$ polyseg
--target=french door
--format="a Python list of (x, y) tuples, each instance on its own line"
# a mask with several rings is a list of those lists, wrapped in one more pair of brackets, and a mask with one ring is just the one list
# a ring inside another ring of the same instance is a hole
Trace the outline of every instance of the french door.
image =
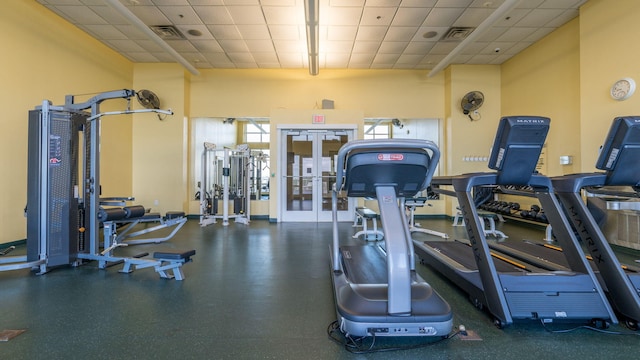
[[(280, 177), (279, 201), (281, 221), (320, 222), (332, 221), (332, 188), (335, 182), (337, 159), (337, 153), (341, 146), (353, 138), (354, 130), (350, 129), (280, 129), (280, 157), (279, 161)], [(338, 221), (351, 221), (353, 217), (353, 204), (342, 192), (338, 197)]]

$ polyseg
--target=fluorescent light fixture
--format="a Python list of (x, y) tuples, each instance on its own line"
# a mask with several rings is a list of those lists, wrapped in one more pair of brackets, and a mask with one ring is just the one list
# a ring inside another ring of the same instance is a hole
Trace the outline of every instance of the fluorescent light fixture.
[(305, 23), (307, 39), (307, 47), (309, 62), (309, 73), (316, 76), (319, 72), (319, 0), (304, 0), (305, 14)]

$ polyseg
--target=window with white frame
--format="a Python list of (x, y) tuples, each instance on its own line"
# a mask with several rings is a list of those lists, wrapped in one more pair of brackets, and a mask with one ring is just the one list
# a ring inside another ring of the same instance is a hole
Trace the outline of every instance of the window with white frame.
[(390, 126), (390, 121), (370, 120), (365, 120), (364, 127), (364, 139), (387, 139), (391, 137)]

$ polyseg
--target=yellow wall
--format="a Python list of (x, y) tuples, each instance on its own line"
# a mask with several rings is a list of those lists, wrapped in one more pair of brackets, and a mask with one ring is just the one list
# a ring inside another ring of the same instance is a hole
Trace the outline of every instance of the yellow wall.
[[(545, 150), (546, 175), (553, 176), (574, 173), (580, 171), (580, 120), (581, 116), (580, 105), (580, 54), (579, 19), (570, 22), (502, 65), (501, 91), (502, 103), (502, 115), (528, 115), (545, 116), (551, 118), (551, 127), (547, 139), (547, 146)], [(564, 155), (573, 157), (573, 165), (560, 165), (560, 158)]]
[[(445, 132), (444, 136), (445, 140), (441, 147), (443, 155), (440, 162), (442, 175), (452, 175), (483, 171), (488, 171), (487, 161), (464, 161), (464, 157), (488, 157), (500, 115), (500, 66), (494, 65), (452, 65), (445, 70), (446, 81), (445, 104), (446, 117), (444, 126)], [(481, 91), (484, 95), (484, 103), (479, 109), (480, 119), (471, 121), (469, 117), (462, 112), (461, 101), (464, 95), (471, 91)], [(457, 202), (453, 197), (442, 197), (445, 202), (445, 214), (450, 215), (455, 215)]]
[(135, 64), (133, 85), (137, 90), (150, 89), (159, 96), (161, 109), (171, 109), (175, 115), (163, 117), (161, 121), (156, 114), (143, 113), (133, 115), (133, 195), (136, 199), (136, 203), (152, 208), (152, 211), (163, 213), (167, 211), (184, 211), (188, 206), (187, 190), (188, 151), (189, 85), (190, 78), (181, 66), (174, 64)]
[[(131, 87), (133, 65), (129, 61), (109, 49), (34, 1), (11, 0), (3, 1), (0, 13), (0, 42), (3, 54), (0, 58), (0, 78), (2, 82), (0, 89), (0, 106), (2, 113), (0, 120), (0, 157), (3, 171), (0, 183), (0, 227), (2, 231), (0, 243), (24, 239), (26, 235), (26, 222), (22, 212), (26, 203), (27, 165), (27, 119), (29, 111), (46, 99), (50, 100), (56, 105), (62, 105), (66, 94), (85, 94)], [(113, 132), (119, 135), (117, 143), (110, 140), (103, 141), (103, 169), (119, 171), (119, 178), (116, 186), (124, 192), (131, 190), (130, 122), (115, 120), (104, 124), (103, 131), (110, 139)], [(111, 109), (112, 105), (105, 103), (103, 110)], [(110, 179), (105, 179), (107, 185), (111, 184)], [(115, 156), (105, 155), (112, 152)]]
[(442, 91), (443, 79), (442, 74), (428, 79), (425, 70), (322, 70), (318, 76), (310, 76), (307, 70), (203, 70), (200, 76), (194, 77), (191, 82), (191, 116), (196, 117), (258, 116), (268, 117), (272, 109), (321, 109), (322, 98), (334, 100), (336, 110), (363, 110), (365, 117), (434, 118), (443, 118), (442, 100), (444, 95)]
[(640, 114), (640, 91), (625, 101), (614, 101), (609, 94), (610, 88), (617, 79), (624, 77), (630, 77), (640, 83), (640, 48), (636, 42), (640, 36), (640, 28), (636, 25), (640, 16), (640, 8), (637, 0), (618, 0), (614, 2), (602, 0), (591, 0), (582, 7), (580, 15), (580, 96), (580, 105), (581, 171), (594, 171), (599, 148), (614, 117), (619, 116)]
[[(318, 113), (327, 114), (326, 124), (354, 124), (358, 126), (360, 137), (363, 132), (363, 117), (433, 118), (443, 118), (443, 74), (428, 79), (425, 70), (322, 70), (318, 76), (309, 76), (307, 69), (295, 70), (203, 70), (201, 76), (191, 78), (191, 99), (190, 108), (192, 117), (241, 117), (246, 116), (271, 117), (271, 173), (277, 173), (277, 124), (311, 124), (311, 114)], [(277, 216), (277, 186), (271, 186), (268, 216), (273, 219)], [(321, 110), (322, 99), (334, 100), (335, 110)], [(266, 215), (264, 208), (252, 207), (252, 215)], [(196, 205), (192, 201), (191, 210)]]
[[(464, 162), (464, 156), (487, 156), (498, 120), (503, 115), (528, 114), (550, 116), (553, 122), (546, 151), (548, 176), (593, 169), (598, 149), (613, 116), (637, 114), (640, 93), (621, 103), (609, 98), (609, 88), (617, 78), (630, 76), (640, 81), (639, 49), (633, 44), (640, 30), (631, 25), (640, 14), (636, 0), (590, 0), (580, 9), (580, 16), (500, 66), (453, 65), (431, 79), (425, 70), (322, 70), (318, 76), (309, 76), (307, 70), (202, 70), (202, 75), (191, 77), (177, 64), (133, 64), (33, 1), (10, 0), (4, 2), (0, 18), (0, 38), (5, 56), (0, 59), (0, 70), (4, 85), (0, 91), (0, 104), (3, 110), (0, 150), (4, 170), (0, 190), (0, 225), (4, 231), (0, 243), (25, 238), (25, 223), (22, 210), (26, 201), (27, 112), (47, 98), (61, 105), (66, 94), (87, 94), (123, 88), (151, 89), (160, 96), (163, 108), (170, 107), (177, 113), (160, 122), (153, 113), (105, 118), (102, 123), (102, 175), (103, 195), (133, 195), (143, 204), (161, 211), (187, 209), (189, 200), (187, 174), (192, 159), (188, 158), (188, 119), (194, 117), (259, 116), (268, 117), (280, 110), (310, 112), (320, 108), (322, 99), (334, 99), (336, 110), (360, 112), (363, 117), (443, 118), (441, 175), (487, 170), (485, 162)], [(481, 90), (485, 95), (481, 120), (472, 122), (460, 110), (460, 98), (470, 90)], [(103, 110), (122, 109), (127, 104), (116, 100), (103, 103)], [(574, 156), (574, 166), (559, 166), (560, 155)], [(269, 216), (274, 217), (273, 205), (269, 206)]]

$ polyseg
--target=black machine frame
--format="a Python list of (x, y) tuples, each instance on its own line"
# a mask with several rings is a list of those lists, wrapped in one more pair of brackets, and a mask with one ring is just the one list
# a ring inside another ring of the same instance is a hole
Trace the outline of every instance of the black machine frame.
[[(58, 266), (67, 265), (77, 266), (87, 261), (97, 261), (101, 270), (112, 264), (125, 264), (121, 272), (130, 272), (137, 268), (153, 267), (162, 278), (184, 279), (181, 267), (195, 254), (195, 249), (184, 252), (155, 252), (152, 258), (113, 256), (114, 247), (109, 247), (100, 252), (100, 226), (116, 219), (110, 215), (105, 218), (105, 213), (117, 213), (102, 210), (100, 195), (100, 120), (102, 116), (148, 112), (171, 115), (171, 110), (152, 109), (126, 110), (100, 113), (100, 105), (103, 101), (113, 99), (126, 99), (129, 106), (129, 100), (137, 95), (135, 90), (125, 89), (101, 93), (84, 102), (76, 102), (73, 95), (66, 96), (64, 106), (55, 106), (47, 100), (29, 112), (28, 183), (27, 207), (25, 211), (27, 218), (27, 257), (15, 257), (13, 264), (4, 265), (0, 270), (13, 270), (27, 267), (37, 270), (37, 274), (43, 274)], [(128, 209), (118, 209), (118, 213), (126, 214)], [(110, 238), (104, 240), (106, 248), (109, 244)]]
[[(497, 172), (467, 174), (439, 180), (440, 184), (452, 184), (464, 220), (476, 270), (464, 266), (432, 247), (437, 241), (415, 241), (417, 255), (425, 262), (456, 283), (468, 293), (476, 306), (487, 309), (493, 315), (495, 324), (499, 327), (507, 326), (518, 320), (531, 320), (547, 322), (582, 321), (590, 322), (595, 321), (617, 323), (617, 319), (606, 298), (593, 271), (586, 261), (585, 256), (554, 192), (551, 180), (547, 177), (533, 173), (549, 129), (550, 119), (536, 116), (513, 116), (501, 118), (489, 165)], [(484, 230), (484, 225), (478, 215), (472, 192), (475, 187), (496, 185), (525, 185), (533, 187), (536, 198), (540, 201), (559, 241), (563, 247), (571, 272), (549, 271), (529, 273), (520, 271), (498, 272)]]
[[(589, 252), (597, 269), (613, 306), (624, 319), (627, 326), (632, 329), (637, 329), (640, 318), (640, 273), (627, 272), (618, 259), (582, 196), (582, 192), (596, 189), (601, 194), (607, 194), (607, 187), (630, 186), (638, 193), (640, 184), (640, 116), (614, 117), (596, 164), (596, 168), (605, 172), (575, 174), (551, 178), (558, 197), (564, 206), (566, 213), (582, 242)], [(614, 187), (613, 194), (617, 192)]]

